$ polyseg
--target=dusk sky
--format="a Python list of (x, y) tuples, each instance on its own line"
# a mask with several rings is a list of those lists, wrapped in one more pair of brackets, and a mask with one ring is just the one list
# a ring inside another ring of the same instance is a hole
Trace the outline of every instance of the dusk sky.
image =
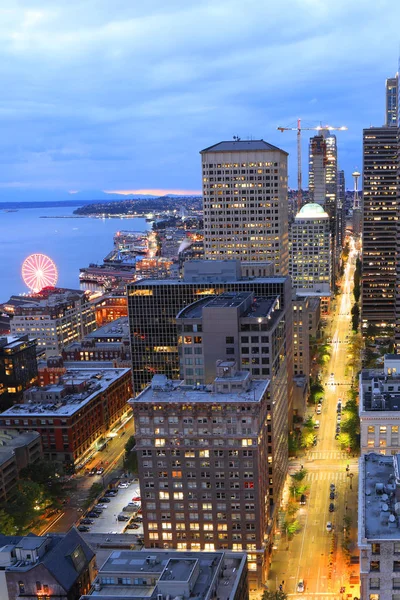
[[(399, 48), (400, 4), (392, 0), (196, 0), (48, 0), (3, 2), (0, 12), (1, 57), (0, 150), (0, 200), (7, 200), (7, 192), (33, 190), (40, 200), (40, 190), (71, 191), (102, 190), (197, 192), (201, 189), (200, 149), (237, 135), (243, 138), (262, 138), (289, 152), (289, 184), (296, 187), (296, 132), (278, 133), (276, 126), (295, 126), (297, 117), (302, 117), (304, 127), (322, 124), (347, 125), (348, 132), (338, 133), (339, 163), (345, 170), (349, 189), (352, 169), (362, 167), (362, 127), (384, 124), (385, 79), (396, 73)], [(303, 132), (303, 184), (307, 185), (307, 157), (309, 132)]]

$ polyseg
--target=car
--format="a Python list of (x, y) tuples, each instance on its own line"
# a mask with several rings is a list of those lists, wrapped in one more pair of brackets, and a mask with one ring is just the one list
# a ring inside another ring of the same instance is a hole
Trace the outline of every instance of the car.
[(341, 430), (340, 424), (337, 424), (336, 429), (336, 434), (339, 434)]
[(312, 445), (315, 446), (317, 445), (318, 438), (315, 436), (313, 440)]
[(317, 415), (320, 415), (322, 411), (322, 410), (321, 406), (318, 406), (316, 412)]
[(141, 502), (141, 498), (140, 496), (136, 496), (132, 498), (132, 501)]
[(139, 516), (137, 516), (131, 519), (133, 520), (131, 521), (141, 523), (143, 520), (143, 518)]
[(82, 532), (86, 532), (90, 531), (90, 527), (83, 525), (79, 525), (77, 529), (78, 529), (78, 531)]
[(97, 469), (97, 474), (100, 475), (104, 473), (104, 469), (105, 468), (101, 467)]
[(139, 482), (139, 479), (138, 478), (134, 478), (133, 481), (133, 482), (137, 483), (135, 482)]
[(140, 525), (139, 525), (135, 523), (130, 523), (127, 525), (127, 529), (139, 529)]
[(302, 494), (300, 499), (300, 503), (301, 505), (305, 505), (306, 503), (306, 495), (304, 494)]
[(335, 498), (335, 493), (336, 492), (332, 491), (330, 493), (330, 500), (334, 500)]
[(129, 521), (130, 517), (129, 516), (120, 514), (120, 516), (119, 514), (117, 518), (118, 520), (119, 521)]
[(91, 518), (99, 518), (100, 514), (100, 513), (93, 511), (89, 511), (91, 512), (87, 513), (87, 516)]
[(110, 498), (106, 497), (108, 496), (103, 496), (105, 497), (100, 498), (100, 502), (105, 503), (109, 503), (111, 502)]
[(331, 491), (335, 491), (335, 484), (333, 483), (330, 484), (330, 489)]
[(326, 531), (328, 532), (332, 532), (333, 528), (332, 524), (329, 520), (326, 525)]
[(335, 378), (334, 377), (334, 373), (331, 373), (330, 376), (331, 379)]
[(106, 509), (108, 508), (108, 504), (106, 503), (98, 503), (96, 506), (96, 508), (102, 509)]
[(129, 501), (128, 506), (133, 507), (131, 506), (135, 507), (140, 508), (140, 503), (136, 502), (130, 502)]
[(339, 436), (339, 433), (336, 433), (335, 436), (335, 440), (338, 440)]
[(297, 592), (299, 593), (303, 593), (305, 589), (304, 579), (300, 579), (297, 585)]
[(118, 484), (118, 488), (123, 489), (125, 489), (129, 487), (129, 484), (128, 483), (124, 483), (122, 482)]
[(80, 521), (80, 525), (90, 525), (94, 523), (94, 520), (89, 518), (85, 518)]
[(318, 420), (316, 420), (314, 424), (314, 429), (319, 429), (320, 425), (320, 421)]
[(93, 476), (94, 475), (97, 473), (97, 469), (96, 467), (91, 469), (89, 474)]
[(112, 490), (108, 490), (105, 492), (105, 496), (110, 497), (115, 497), (118, 493), (118, 489), (110, 489)]
[(335, 508), (333, 503), (330, 503), (329, 508), (329, 512), (334, 512)]

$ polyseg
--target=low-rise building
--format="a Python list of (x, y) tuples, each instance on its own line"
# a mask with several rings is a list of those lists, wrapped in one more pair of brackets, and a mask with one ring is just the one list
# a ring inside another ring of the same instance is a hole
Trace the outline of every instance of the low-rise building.
[(94, 552), (74, 527), (66, 534), (48, 534), (44, 536), (38, 536), (31, 534), (24, 536), (8, 536), (0, 534), (0, 600), (18, 600), (22, 598), (29, 600), (44, 600), (56, 598), (60, 600), (79, 600), (80, 596), (89, 591), (96, 573)]
[(40, 434), (35, 431), (28, 431), (20, 433), (14, 430), (0, 430), (0, 503), (6, 501), (11, 498), (18, 482), (20, 471), (24, 468), (42, 458), (43, 454)]
[(6, 399), (11, 402), (17, 401), (21, 398), (24, 391), (29, 387), (37, 383), (38, 374), (37, 367), (36, 351), (37, 339), (29, 339), (29, 335), (23, 335), (15, 336), (11, 335), (9, 336), (0, 337), (0, 400)]
[(82, 596), (81, 600), (90, 600), (94, 597), (110, 600), (118, 600), (130, 598), (137, 600), (164, 600), (177, 597), (186, 600), (197, 598), (204, 600), (248, 600), (248, 590), (246, 556), (244, 553), (235, 553), (227, 551), (211, 552), (179, 552), (168, 550), (145, 550), (141, 551), (123, 550), (112, 552), (100, 570), (89, 594)]
[(399, 433), (400, 429), (400, 355), (385, 355), (383, 369), (363, 369), (360, 374), (359, 387), (359, 401), (360, 433), (361, 439), (360, 444), (362, 453), (375, 452), (385, 455), (390, 455), (398, 451), (400, 439)]
[(400, 454), (385, 456), (375, 453), (369, 453), (361, 456), (359, 464), (358, 544), (360, 551), (360, 570), (361, 598), (369, 600), (396, 600), (400, 595)]
[(37, 430), (41, 435), (44, 453), (44, 457), (50, 460), (61, 462), (71, 469), (88, 459), (104, 442), (107, 432), (131, 410), (127, 402), (132, 395), (131, 374), (130, 369), (83, 368), (83, 369), (68, 369), (57, 385), (32, 388), (25, 392), (23, 404), (17, 404), (0, 415), (0, 428), (22, 431)]
[(100, 327), (105, 324), (128, 315), (127, 298), (125, 290), (118, 289), (103, 296), (92, 303), (95, 311), (96, 321), (97, 326)]
[(273, 501), (271, 496), (274, 480), (271, 471), (273, 466), (278, 479), (280, 466), (274, 465), (271, 426), (274, 411), (273, 400), (269, 395), (269, 379), (254, 381), (248, 371), (237, 371), (234, 361), (218, 361), (214, 386), (189, 386), (180, 381), (169, 380), (163, 375), (154, 376), (152, 384), (130, 401), (135, 417), (135, 434), (144, 525), (145, 546), (152, 548), (174, 548), (180, 550), (247, 550), (250, 588), (258, 588), (265, 582), (268, 570)]
[(62, 352), (62, 357), (64, 361), (100, 362), (105, 361), (109, 362), (116, 367), (130, 367), (131, 363), (129, 325), (128, 317), (122, 317), (110, 323), (106, 324), (85, 336), (83, 340), (73, 342), (64, 348)]
[(38, 351), (45, 351), (47, 357), (60, 355), (62, 348), (75, 340), (79, 340), (95, 329), (96, 325), (95, 315), (86, 292), (79, 290), (75, 290), (59, 288), (45, 288), (40, 292), (23, 297), (13, 296), (5, 306), (10, 308), (11, 322), (10, 326), (11, 334), (18, 336), (27, 335), (31, 338), (37, 339)]

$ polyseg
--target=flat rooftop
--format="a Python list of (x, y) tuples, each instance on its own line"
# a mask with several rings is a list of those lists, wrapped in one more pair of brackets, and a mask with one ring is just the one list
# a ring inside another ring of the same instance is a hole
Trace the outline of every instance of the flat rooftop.
[(286, 155), (288, 154), (287, 152), (261, 139), (262, 140), (251, 140), (223, 141), (209, 147), (201, 151), (200, 154), (211, 152), (236, 152), (269, 151), (279, 151)]
[(104, 339), (105, 342), (109, 338), (116, 338), (118, 337), (122, 338), (124, 337), (129, 338), (129, 322), (128, 317), (122, 317), (104, 325), (85, 336), (85, 339)]
[(222, 284), (228, 285), (255, 284), (253, 283), (260, 284), (266, 283), (275, 284), (284, 284), (288, 278), (280, 276), (268, 277), (251, 277), (236, 279), (228, 279), (226, 280), (220, 277), (214, 281), (210, 281), (207, 274), (202, 282), (199, 275), (199, 279), (195, 281), (187, 281), (180, 279), (144, 279), (127, 284), (128, 294), (138, 288), (153, 286), (165, 286), (169, 285), (176, 286), (186, 286), (190, 285), (194, 287), (199, 285), (210, 286), (218, 286)]
[(360, 395), (360, 411), (376, 411), (393, 412), (400, 411), (400, 374), (386, 374), (382, 368), (380, 369), (363, 369), (361, 375), (360, 383), (362, 391)]
[(396, 470), (398, 471), (398, 455), (392, 456), (384, 456), (373, 452), (362, 456), (359, 462), (359, 543), (364, 544), (369, 540), (400, 540), (400, 524), (396, 496)]
[(137, 396), (128, 401), (132, 406), (137, 403), (179, 403), (184, 404), (205, 403), (210, 404), (233, 403), (257, 403), (261, 401), (270, 383), (270, 379), (260, 380), (252, 380), (250, 385), (247, 390), (240, 389), (240, 385), (249, 375), (249, 371), (237, 371), (234, 377), (226, 378), (215, 378), (217, 383), (225, 382), (238, 383), (239, 389), (227, 393), (215, 392), (212, 385), (202, 386), (198, 387), (185, 385), (184, 381), (170, 380), (168, 388), (164, 389), (153, 389), (151, 384)]
[[(129, 368), (83, 368), (67, 370), (58, 384), (39, 387), (29, 388), (25, 393), (26, 402), (22, 404), (16, 404), (2, 413), (0, 419), (11, 417), (39, 417), (70, 416), (80, 409), (118, 380), (130, 372)], [(68, 393), (68, 388), (77, 387), (83, 385), (82, 393)]]

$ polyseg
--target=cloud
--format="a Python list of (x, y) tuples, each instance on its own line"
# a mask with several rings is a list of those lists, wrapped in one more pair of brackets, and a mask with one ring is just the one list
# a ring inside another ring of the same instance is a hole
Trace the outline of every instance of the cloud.
[[(267, 139), (289, 151), (290, 184), (296, 185), (296, 135), (278, 133), (276, 126), (294, 124), (298, 116), (311, 125), (326, 122), (350, 127), (339, 139), (339, 160), (349, 176), (355, 164), (361, 165), (361, 136), (363, 127), (382, 124), (384, 115), (384, 79), (395, 72), (397, 51), (396, 43), (400, 6), (386, 0), (336, 0), (333, 4), (316, 0), (282, 0), (278, 3), (252, 0), (199, 0), (195, 4), (176, 0), (150, 0), (146, 3), (100, 0), (36, 0), (23, 0), (0, 10), (0, 74), (3, 86), (0, 101), (0, 186), (17, 183), (36, 189), (48, 185), (66, 189), (173, 190), (198, 190), (201, 185), (199, 150), (234, 135)], [(304, 172), (307, 168), (306, 135), (303, 136)]]

